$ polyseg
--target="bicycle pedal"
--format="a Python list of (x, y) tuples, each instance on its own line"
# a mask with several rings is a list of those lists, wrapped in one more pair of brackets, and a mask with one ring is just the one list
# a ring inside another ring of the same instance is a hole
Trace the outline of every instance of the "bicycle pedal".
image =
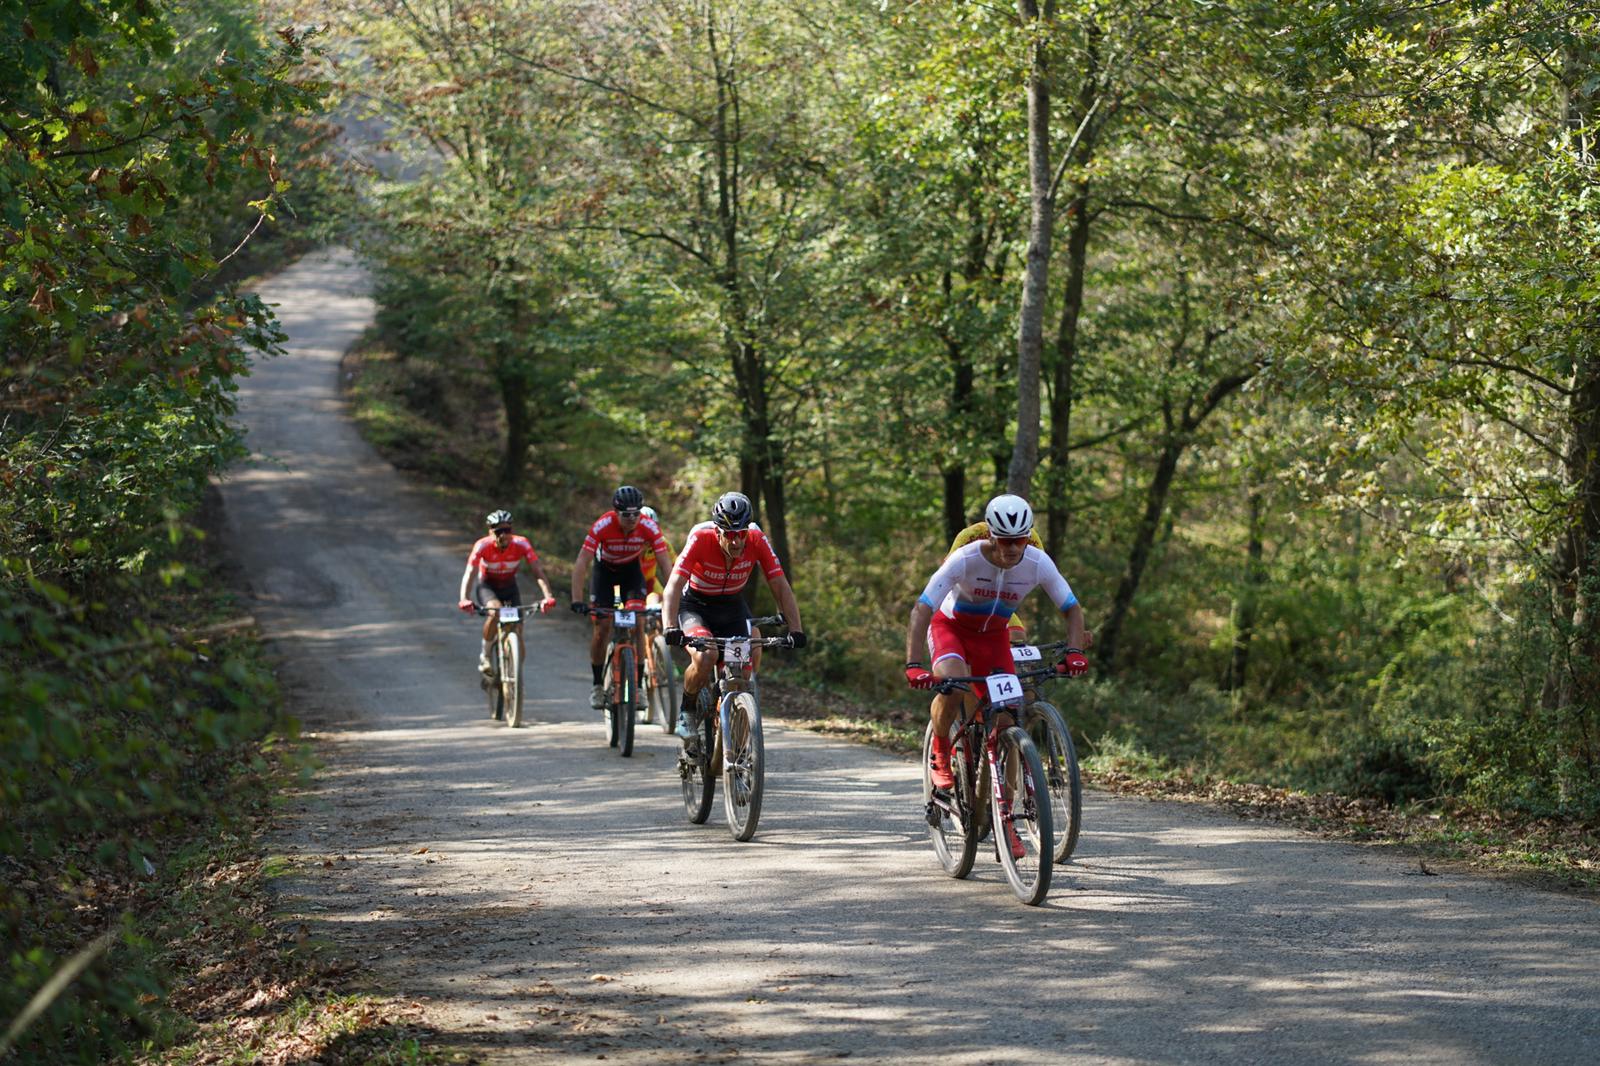
[(930, 800), (926, 805), (925, 816), (928, 826), (935, 828), (939, 828), (943, 825), (944, 815), (943, 809), (935, 802)]

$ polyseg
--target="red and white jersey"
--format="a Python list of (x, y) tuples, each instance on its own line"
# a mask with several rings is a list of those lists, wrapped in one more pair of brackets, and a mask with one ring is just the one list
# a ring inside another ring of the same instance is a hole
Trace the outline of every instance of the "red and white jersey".
[(608, 565), (624, 564), (639, 559), (647, 548), (652, 552), (669, 552), (670, 550), (657, 522), (647, 516), (641, 516), (631, 532), (625, 532), (622, 528), (616, 510), (605, 512), (590, 528), (581, 548)]
[(1004, 628), (1023, 597), (1037, 587), (1041, 587), (1063, 613), (1079, 601), (1049, 555), (1029, 544), (1016, 566), (1003, 570), (982, 555), (983, 541), (974, 541), (952, 552), (930, 579), (918, 600), (959, 625), (982, 632), (993, 626)]
[(725, 596), (739, 593), (745, 587), (755, 566), (759, 564), (768, 581), (785, 575), (783, 569), (763, 531), (755, 523), (748, 526), (741, 552), (730, 561), (723, 551), (714, 523), (707, 521), (694, 526), (673, 568), (673, 574), (686, 573), (689, 588), (703, 595)]
[(524, 559), (531, 563), (537, 562), (538, 557), (529, 540), (521, 535), (511, 535), (505, 548), (498, 547), (494, 535), (488, 535), (475, 542), (466, 565), (476, 568), (480, 581), (502, 587), (512, 584), (519, 566)]

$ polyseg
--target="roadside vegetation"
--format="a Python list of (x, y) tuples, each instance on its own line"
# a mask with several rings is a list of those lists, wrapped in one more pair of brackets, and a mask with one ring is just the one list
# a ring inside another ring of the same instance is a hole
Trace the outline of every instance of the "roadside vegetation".
[(109, 1062), (437, 1062), (410, 1010), (357, 991), (355, 974), (279, 921), (266, 896), (260, 834), (277, 796), (308, 769), (248, 616), (214, 546), (220, 517), (206, 508), (208, 479), (243, 452), (229, 416), (248, 350), (269, 358), (278, 339), (269, 311), (234, 283), (308, 245), (342, 193), (322, 152), (331, 130), (321, 115), (324, 86), (305, 75), (306, 34), (267, 26), (260, 5), (206, 0), (159, 4), (138, 0), (35, 0), (0, 4), (0, 585), (0, 1062), (50, 1065)]
[[(266, 666), (200, 532), (206, 481), (242, 452), (231, 418), (234, 380), (279, 341), (269, 311), (232, 284), (318, 238), (338, 213), (376, 265), (382, 321), (350, 386), (366, 430), (417, 474), (454, 487), (466, 541), (489, 502), (513, 508), (549, 558), (566, 560), (617, 482), (644, 485), (678, 539), (726, 487), (748, 492), (790, 569), (816, 643), (783, 672), (793, 713), (894, 744), (916, 730), (922, 706), (898, 681), (905, 611), (952, 534), (1000, 488), (1026, 493), (1092, 620), (1097, 679), (1059, 692), (1101, 783), (1186, 794), (1594, 882), (1600, 800), (1600, 210), (1595, 161), (1599, 18), (1589, 4), (1452, 2), (1019, 4), (487, 0), (463, 7), (368, 0), (31, 0), (0, 3), (0, 1020), (0, 1052), (25, 1063), (94, 1062), (108, 1057), (405, 1062), (437, 1058), (403, 1007), (358, 997), (353, 974), (265, 920), (255, 826), (296, 762)], [(388, 130), (389, 166), (369, 169), (329, 154), (332, 90)]]
[(352, 394), (370, 433), (415, 471), (461, 489), (463, 526), (490, 503), (512, 507), (547, 556), (570, 557), (583, 522), (623, 480), (643, 485), (679, 537), (722, 489), (743, 489), (781, 550), (817, 642), (783, 675), (884, 737), (916, 725), (920, 705), (899, 683), (906, 610), (951, 536), (997, 490), (1027, 494), (1095, 629), (1096, 680), (1057, 692), (1100, 779), (1222, 797), (1231, 789), (1270, 789), (1284, 812), (1327, 794), (1399, 837), (1527, 853), (1560, 879), (1593, 883), (1600, 808), (1600, 570), (1600, 340), (1596, 322), (1595, 13), (1583, 4), (1185, 4), (1149, 11), (1106, 4), (690, 4), (659, 0), (638, 6), (481, 4), (457, 19), (417, 5), (322, 3), (336, 34), (364, 42), (359, 91), (420, 157), (413, 181), (375, 183), (362, 237), (379, 275), (381, 317)]

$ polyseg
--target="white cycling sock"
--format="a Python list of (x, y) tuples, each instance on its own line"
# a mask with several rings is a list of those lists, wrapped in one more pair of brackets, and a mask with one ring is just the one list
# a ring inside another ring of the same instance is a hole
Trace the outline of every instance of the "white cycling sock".
[(485, 639), (482, 643), (482, 649), (481, 654), (486, 658), (488, 657), (490, 650), (491, 642)]

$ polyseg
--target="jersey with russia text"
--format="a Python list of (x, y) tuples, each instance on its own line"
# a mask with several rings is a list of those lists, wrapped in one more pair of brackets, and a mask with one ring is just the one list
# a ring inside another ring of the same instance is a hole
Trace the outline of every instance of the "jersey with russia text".
[(477, 568), (479, 580), (494, 586), (504, 587), (513, 583), (519, 566), (525, 558), (530, 564), (537, 562), (539, 558), (528, 539), (518, 535), (510, 536), (505, 548), (498, 547), (494, 536), (490, 535), (482, 538), (475, 543), (470, 553), (467, 566)]
[(615, 510), (604, 513), (590, 528), (581, 548), (608, 565), (624, 564), (639, 559), (646, 550), (665, 552), (669, 550), (660, 528), (656, 521), (642, 514), (632, 531), (624, 531)]
[(1060, 610), (1065, 611), (1078, 602), (1070, 587), (1048, 555), (1029, 544), (1017, 565), (1003, 570), (982, 555), (982, 541), (967, 544), (951, 554), (931, 578), (919, 600), (962, 626), (985, 632), (993, 625), (1004, 627), (1022, 599), (1036, 587), (1041, 587)]
[(715, 523), (707, 521), (696, 525), (689, 533), (684, 547), (673, 568), (673, 574), (686, 573), (690, 590), (703, 595), (723, 596), (739, 593), (746, 585), (755, 566), (759, 563), (768, 582), (785, 574), (764, 532), (755, 523), (749, 526), (740, 552), (730, 561), (723, 552)]

